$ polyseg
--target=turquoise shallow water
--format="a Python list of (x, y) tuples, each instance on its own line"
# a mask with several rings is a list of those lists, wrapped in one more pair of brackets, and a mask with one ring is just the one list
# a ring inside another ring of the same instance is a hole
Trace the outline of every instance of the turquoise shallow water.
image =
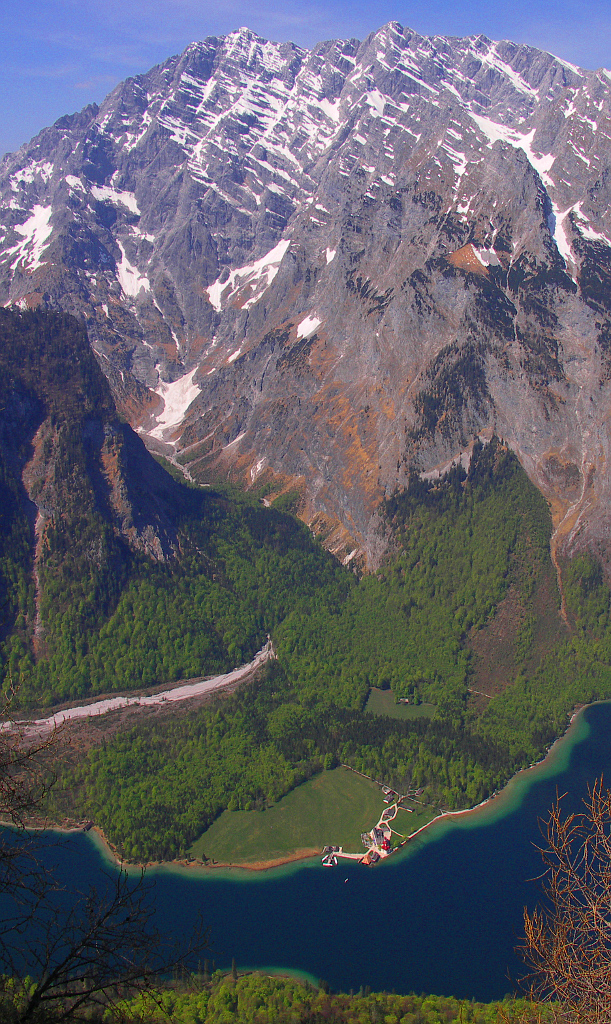
[[(521, 932), (523, 905), (532, 906), (537, 898), (540, 861), (533, 844), (540, 840), (539, 819), (545, 815), (557, 791), (570, 790), (572, 806), (577, 806), (591, 781), (603, 772), (611, 780), (611, 704), (593, 705), (578, 717), (565, 738), (556, 744), (545, 763), (517, 776), (498, 798), (474, 812), (438, 820), (401, 853), (372, 870), (347, 862), (334, 869), (323, 868), (318, 860), (261, 873), (237, 872), (213, 875), (171, 868), (149, 871), (150, 895), (159, 929), (167, 935), (187, 935), (200, 912), (211, 931), (211, 957), (219, 967), (229, 967), (234, 956), (239, 967), (282, 969), (324, 979), (337, 991), (368, 985), (373, 989), (438, 993), (487, 1000), (509, 993), (522, 968), (512, 952)], [(103, 871), (113, 870), (101, 845), (83, 834), (62, 837), (45, 833), (45, 863), (65, 881), (67, 892), (99, 879)]]

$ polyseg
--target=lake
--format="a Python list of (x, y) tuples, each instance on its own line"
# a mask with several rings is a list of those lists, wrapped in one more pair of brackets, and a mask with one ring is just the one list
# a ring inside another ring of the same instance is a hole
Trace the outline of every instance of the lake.
[[(576, 808), (590, 783), (602, 772), (611, 780), (611, 703), (591, 706), (575, 720), (567, 736), (556, 744), (545, 763), (517, 776), (498, 798), (473, 813), (439, 820), (401, 852), (373, 869), (342, 861), (336, 869), (322, 868), (319, 859), (262, 873), (240, 872), (209, 873), (173, 868), (152, 869), (148, 874), (157, 925), (165, 934), (189, 934), (200, 911), (211, 932), (211, 958), (218, 967), (230, 967), (233, 956), (239, 968), (280, 969), (327, 981), (333, 990), (356, 990), (368, 984), (374, 990), (429, 992), (483, 1000), (498, 999), (515, 988), (510, 978), (519, 978), (522, 968), (513, 951), (521, 933), (523, 905), (533, 906), (538, 897), (541, 860), (532, 844), (540, 841), (539, 819), (545, 817), (557, 791), (570, 790), (572, 807)], [(44, 834), (45, 862), (70, 887), (82, 889), (110, 868), (108, 858), (100, 843), (89, 835), (60, 836)]]

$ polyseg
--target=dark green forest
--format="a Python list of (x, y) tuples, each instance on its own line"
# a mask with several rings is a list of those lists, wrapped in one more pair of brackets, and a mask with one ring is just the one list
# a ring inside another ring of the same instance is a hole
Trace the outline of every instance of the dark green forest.
[(452, 1024), (526, 1024), (545, 1021), (544, 1011), (530, 1006), (525, 1000), (514, 1000), (485, 1004), (451, 997), (378, 993), (362, 990), (358, 993), (330, 993), (324, 981), (319, 988), (287, 978), (252, 974), (234, 977), (215, 972), (207, 983), (201, 981), (186, 991), (178, 986), (160, 993), (159, 1007), (154, 1009), (152, 999), (136, 999), (128, 1008), (147, 1016), (151, 1022), (161, 1021), (169, 1017), (178, 1024), (230, 1024), (234, 1021), (244, 1024), (352, 1024)]
[[(0, 445), (2, 484), (0, 551), (0, 661), (4, 686), (21, 710), (218, 673), (249, 660), (271, 634), (278, 658), (258, 679), (189, 713), (145, 720), (113, 737), (64, 770), (52, 796), (52, 814), (93, 818), (126, 857), (137, 860), (178, 858), (225, 808), (262, 809), (317, 772), (340, 761), (398, 788), (423, 787), (425, 800), (450, 809), (475, 804), (502, 786), (517, 769), (541, 757), (578, 703), (611, 696), (611, 628), (608, 591), (598, 563), (587, 552), (562, 568), (568, 625), (561, 619), (555, 571), (549, 556), (551, 521), (546, 503), (501, 439), (475, 445), (468, 472), (459, 467), (435, 482), (416, 477), (382, 507), (389, 551), (379, 571), (360, 577), (338, 563), (294, 516), (234, 490), (189, 487), (164, 472), (118, 415), (80, 324), (60, 314), (0, 312)], [(435, 704), (435, 716), (405, 722), (364, 712), (371, 686), (391, 688), (396, 698)]]
[[(89, 1009), (88, 1021), (120, 1024), (163, 1024), (170, 1020), (176, 1024), (455, 1024), (544, 1024), (553, 1019), (549, 1008), (533, 1005), (522, 999), (485, 1004), (453, 997), (372, 993), (368, 988), (357, 993), (331, 993), (323, 980), (317, 987), (307, 982), (255, 973), (226, 975), (219, 971), (210, 972), (209, 962), (205, 961), (199, 974), (136, 997), (116, 1002), (106, 1010)], [(18, 1018), (22, 990), (8, 979), (0, 979), (0, 1011), (7, 1022)]]

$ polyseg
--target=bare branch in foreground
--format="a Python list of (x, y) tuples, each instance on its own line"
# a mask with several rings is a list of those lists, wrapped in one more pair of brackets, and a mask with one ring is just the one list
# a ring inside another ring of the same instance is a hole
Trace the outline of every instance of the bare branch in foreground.
[(52, 785), (59, 751), (56, 732), (41, 741), (13, 729), (0, 729), (0, 817), (11, 825), (0, 837), (0, 1018), (16, 1024), (63, 1022), (91, 1019), (91, 1012), (106, 1010), (136, 992), (153, 994), (161, 979), (195, 964), (207, 945), (207, 936), (200, 927), (187, 943), (164, 947), (153, 921), (154, 901), (143, 871), (135, 881), (123, 870), (105, 874), (101, 883), (85, 892), (68, 892), (45, 867), (39, 834), (28, 832), (26, 827)]
[(152, 921), (154, 906), (143, 872), (135, 882), (122, 870), (114, 877), (107, 876), (107, 886), (102, 890), (94, 888), (76, 898), (68, 911), (61, 909), (65, 894), (58, 890), (38, 909), (39, 919), (31, 923), (29, 931), (35, 935), (35, 941), (27, 953), (28, 977), (24, 972), (23, 946), (19, 943), (6, 949), (9, 955), (3, 967), (12, 978), (13, 1002), (19, 1007), (18, 1024), (40, 1019), (57, 1022), (87, 1019), (93, 1007), (108, 1008), (120, 997), (153, 991), (162, 977), (184, 969), (187, 963), (194, 963), (205, 947), (207, 936), (200, 930), (186, 949), (182, 947), (164, 948)]
[(540, 849), (545, 869), (543, 877), (543, 905), (531, 914), (524, 912), (525, 940), (519, 950), (531, 970), (528, 978), (534, 998), (553, 1000), (553, 1020), (567, 1024), (608, 1024), (611, 1020), (611, 792), (605, 789), (601, 777), (590, 787), (581, 812), (562, 814), (562, 797), (557, 797), (545, 827), (546, 845)]

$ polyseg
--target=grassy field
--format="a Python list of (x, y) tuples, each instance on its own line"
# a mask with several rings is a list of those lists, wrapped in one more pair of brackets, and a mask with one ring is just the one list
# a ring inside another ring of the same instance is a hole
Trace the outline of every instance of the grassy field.
[(411, 720), (422, 717), (432, 718), (436, 711), (436, 705), (423, 703), (419, 705), (407, 704), (396, 704), (393, 691), (380, 689), (373, 687), (371, 691), (364, 710), (375, 715), (380, 715), (403, 720)]
[(394, 831), (407, 837), (421, 828), (438, 815), (438, 809), (429, 805), (421, 806), (414, 802), (407, 800), (406, 806), (414, 808), (412, 812), (403, 809), (399, 809), (397, 816), (390, 824)]
[[(365, 852), (360, 837), (362, 832), (370, 830), (377, 822), (384, 807), (382, 791), (377, 785), (340, 766), (332, 771), (326, 771), (298, 787), (273, 806), (264, 811), (225, 811), (191, 847), (190, 854), (198, 858), (205, 856), (220, 863), (249, 864), (278, 859), (303, 850), (319, 851), (326, 845), (340, 845), (350, 852)], [(405, 828), (405, 820), (417, 817), (402, 813), (400, 831)]]

